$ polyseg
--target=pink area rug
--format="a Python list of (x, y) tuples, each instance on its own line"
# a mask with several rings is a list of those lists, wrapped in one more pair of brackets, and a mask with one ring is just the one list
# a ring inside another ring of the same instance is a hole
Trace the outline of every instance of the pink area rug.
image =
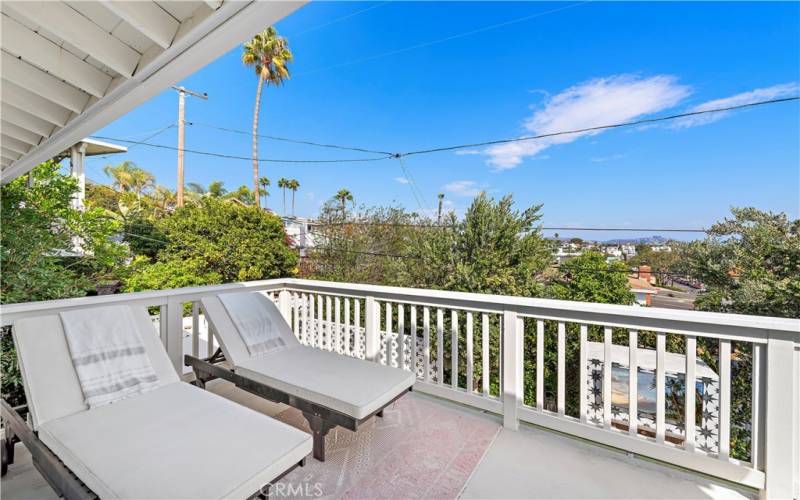
[[(274, 486), (270, 496), (277, 498), (397, 499), (402, 498), (455, 499), (500, 429), (500, 425), (489, 418), (409, 393), (386, 409), (383, 418), (372, 418), (354, 432), (338, 427), (330, 431), (326, 439), (326, 461), (322, 463), (309, 457), (305, 467), (297, 468)], [(307, 423), (299, 411), (292, 408), (281, 412), (276, 418), (308, 432)]]

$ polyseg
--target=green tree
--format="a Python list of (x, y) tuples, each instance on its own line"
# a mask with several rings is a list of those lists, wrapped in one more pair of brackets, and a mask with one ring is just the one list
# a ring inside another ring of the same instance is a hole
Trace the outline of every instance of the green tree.
[(202, 259), (186, 259), (170, 256), (164, 260), (160, 260), (150, 264), (139, 265), (137, 272), (131, 274), (126, 281), (124, 288), (126, 292), (130, 292), (167, 289), (218, 284), (223, 282), (221, 275), (215, 271), (207, 269)]
[(628, 284), (628, 270), (624, 263), (617, 261), (607, 262), (604, 256), (600, 252), (590, 251), (566, 261), (559, 268), (559, 278), (549, 288), (549, 294), (556, 299), (598, 303), (625, 304), (633, 304), (635, 299)]
[(90, 208), (83, 212), (73, 209), (70, 202), (78, 190), (76, 179), (60, 174), (58, 163), (49, 161), (35, 168), (31, 173), (31, 184), (26, 177), (17, 178), (2, 187), (2, 211), (0, 215), (2, 229), (0, 261), (3, 271), (0, 275), (0, 302), (5, 303), (36, 301), (84, 295), (92, 280), (110, 272), (121, 263), (127, 254), (125, 247), (112, 241), (111, 237), (120, 229), (119, 222), (107, 216), (103, 208)]
[(300, 186), (299, 180), (295, 179), (291, 179), (288, 186), (289, 188), (292, 192), (292, 216), (296, 215), (295, 214), (295, 197), (296, 193)]
[(286, 190), (289, 186), (289, 179), (282, 177), (278, 180), (277, 186), (283, 191), (283, 213), (285, 216), (286, 212)]
[(800, 316), (800, 220), (790, 221), (784, 212), (777, 214), (752, 208), (732, 208), (733, 218), (716, 223), (709, 229), (707, 240), (691, 243), (689, 250), (689, 271), (691, 276), (705, 284), (708, 292), (697, 299), (695, 306), (699, 309), (713, 311), (796, 318)]
[(259, 184), (263, 191), (264, 192), (260, 194), (264, 196), (264, 206), (266, 209), (269, 195), (269, 193), (267, 189), (270, 185), (271, 184), (270, 180), (266, 177), (260, 177), (259, 182)]
[(283, 37), (279, 35), (274, 27), (271, 26), (257, 34), (248, 42), (243, 45), (242, 62), (249, 67), (253, 67), (258, 78), (254, 110), (252, 132), (253, 179), (255, 203), (260, 207), (258, 151), (258, 124), (263, 84), (277, 86), (281, 85), (291, 76), (287, 64), (293, 60), (293, 55), (288, 46), (288, 41)]
[(104, 173), (112, 179), (112, 187), (122, 192), (134, 193), (137, 205), (141, 202), (142, 195), (151, 189), (155, 187), (155, 177), (150, 173), (138, 166), (133, 161), (125, 161), (115, 166), (109, 165), (104, 166)]
[(192, 274), (203, 276), (219, 276), (221, 282), (243, 281), (282, 277), (294, 274), (298, 261), (296, 253), (288, 246), (283, 226), (279, 217), (251, 206), (244, 206), (209, 197), (178, 210), (171, 216), (157, 221), (157, 228), (166, 236), (167, 246), (158, 253), (158, 262), (171, 262), (178, 260), (190, 261)]
[(343, 219), (346, 215), (346, 201), (353, 201), (353, 195), (347, 188), (343, 188), (338, 191), (334, 197), (336, 199), (340, 202), (341, 206), (341, 211)]

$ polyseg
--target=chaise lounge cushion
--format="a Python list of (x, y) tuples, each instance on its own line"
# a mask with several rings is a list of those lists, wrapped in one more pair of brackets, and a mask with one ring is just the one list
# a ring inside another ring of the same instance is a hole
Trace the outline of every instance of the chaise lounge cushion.
[(357, 419), (362, 419), (377, 411), (415, 383), (415, 375), (410, 372), (313, 348), (299, 345), (243, 361), (234, 368), (237, 374), (255, 380), (282, 391), (314, 402), (346, 414)]
[(245, 498), (254, 493), (309, 454), (312, 448), (311, 436), (292, 427), (185, 383), (175, 382), (139, 396), (88, 411), (84, 411), (44, 423), (39, 428), (39, 436), (82, 481), (102, 498)]

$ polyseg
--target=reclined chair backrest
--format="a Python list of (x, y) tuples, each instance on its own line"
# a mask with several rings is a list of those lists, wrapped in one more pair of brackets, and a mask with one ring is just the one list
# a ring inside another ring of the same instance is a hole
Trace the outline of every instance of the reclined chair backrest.
[[(83, 411), (88, 410), (84, 397), (70, 354), (60, 316), (57, 313), (17, 320), (13, 325), (13, 336), (16, 346), (18, 362), (34, 429), (48, 421)], [(131, 307), (130, 308), (143, 343), (161, 386), (180, 381), (162, 345), (145, 307)]]
[[(225, 357), (235, 366), (239, 365), (252, 357), (228, 311), (218, 296), (210, 296), (202, 299), (201, 304), (207, 320), (215, 333)], [(268, 297), (267, 300), (262, 301), (268, 313), (272, 318), (274, 323), (279, 329), (278, 333), (283, 340), (287, 347), (295, 346), (300, 344), (279, 309)], [(262, 293), (260, 292), (229, 292), (233, 293)]]

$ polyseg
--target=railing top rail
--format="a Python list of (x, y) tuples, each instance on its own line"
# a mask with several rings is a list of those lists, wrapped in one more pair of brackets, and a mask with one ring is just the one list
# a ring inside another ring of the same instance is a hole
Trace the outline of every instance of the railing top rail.
[(447, 302), (458, 308), (459, 304), (474, 306), (484, 305), (488, 310), (508, 308), (515, 308), (522, 314), (535, 314), (535, 311), (565, 311), (595, 315), (628, 316), (655, 320), (727, 326), (796, 333), (800, 342), (800, 319), (683, 310), (594, 303), (548, 299), (423, 289), (297, 279), (287, 279), (283, 281), (287, 288), (302, 291), (317, 291), (327, 293), (340, 293), (344, 295), (373, 296), (387, 300), (440, 303)]
[(410, 288), (286, 278), (234, 283), (229, 284), (110, 295), (2, 305), (0, 309), (2, 324), (8, 324), (17, 317), (72, 308), (133, 302), (148, 305), (166, 304), (170, 300), (196, 300), (209, 295), (241, 289), (274, 290), (287, 288), (296, 291), (315, 292), (360, 297), (372, 296), (384, 300), (415, 303), (425, 305), (458, 307), (500, 312), (506, 309), (515, 309), (519, 314), (548, 318), (566, 319), (570, 321), (586, 321), (601, 320), (607, 324), (627, 324), (626, 318), (642, 323), (655, 324), (666, 322), (676, 325), (674, 331), (690, 331), (699, 324), (711, 329), (759, 330), (794, 334), (796, 342), (800, 343), (800, 319), (768, 317), (721, 313), (679, 310), (534, 298)]
[(240, 282), (218, 285), (179, 288), (173, 289), (94, 296), (0, 305), (0, 321), (3, 325), (8, 324), (19, 316), (59, 311), (66, 309), (135, 302), (139, 304), (154, 305), (166, 304), (170, 300), (197, 300), (203, 297), (219, 293), (243, 289), (272, 290), (283, 288), (286, 280), (280, 279)]

